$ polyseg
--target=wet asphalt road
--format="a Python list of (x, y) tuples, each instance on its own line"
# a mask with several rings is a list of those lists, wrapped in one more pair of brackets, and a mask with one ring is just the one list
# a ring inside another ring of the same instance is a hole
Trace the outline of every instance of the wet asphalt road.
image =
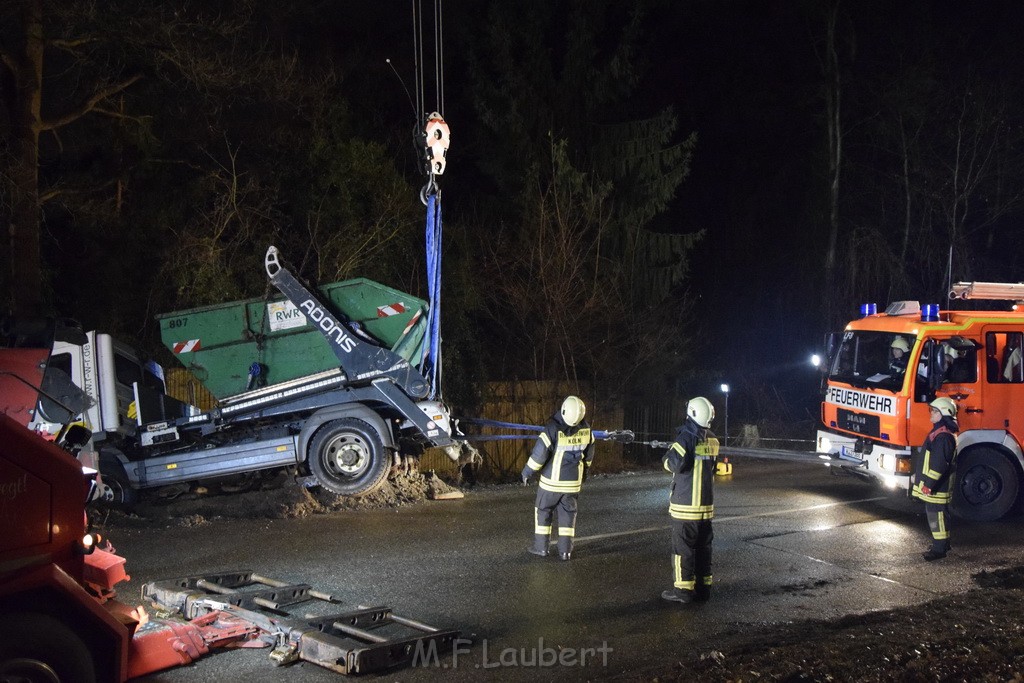
[[(430, 502), (398, 510), (340, 513), (303, 519), (220, 521), (196, 527), (112, 531), (114, 545), (127, 559), (132, 581), (119, 592), (130, 602), (146, 581), (211, 571), (245, 569), (283, 580), (308, 583), (351, 604), (387, 604), (400, 614), (475, 636), (476, 644), (423, 666), (358, 677), (364, 680), (428, 681), (441, 676), (446, 680), (581, 680), (642, 674), (648, 667), (714, 648), (714, 635), (746, 626), (843, 615), (918, 603), (938, 595), (964, 591), (974, 586), (971, 575), (983, 569), (1024, 565), (1024, 545), (1019, 517), (985, 525), (955, 522), (952, 554), (942, 562), (926, 563), (919, 557), (929, 540), (923, 511), (918, 505), (853, 478), (832, 476), (825, 467), (746, 459), (736, 462), (734, 475), (716, 484), (714, 595), (709, 604), (684, 606), (661, 602), (659, 592), (670, 585), (666, 474), (649, 473), (591, 478), (581, 495), (576, 550), (570, 563), (525, 553), (532, 531), (533, 487), (500, 487), (470, 491), (464, 500)], [(340, 680), (338, 675), (305, 662), (274, 669), (263, 650), (221, 652), (191, 665), (139, 679), (149, 681), (284, 681), (288, 683)], [(554, 661), (556, 648), (562, 648), (565, 666), (538, 666)]]

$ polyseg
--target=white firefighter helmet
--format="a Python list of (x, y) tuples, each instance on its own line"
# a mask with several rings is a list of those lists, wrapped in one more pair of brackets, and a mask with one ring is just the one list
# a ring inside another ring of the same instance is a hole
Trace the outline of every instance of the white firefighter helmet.
[(898, 349), (905, 353), (909, 353), (909, 345), (907, 341), (903, 337), (897, 336), (893, 340), (890, 346), (891, 349)]
[(570, 395), (564, 399), (560, 411), (562, 420), (569, 426), (576, 426), (582, 421), (585, 415), (586, 409), (584, 402), (578, 396)]
[(699, 396), (688, 400), (686, 412), (689, 418), (693, 419), (695, 423), (704, 428), (708, 428), (713, 420), (715, 415), (714, 407), (708, 399)]
[(957, 405), (951, 398), (943, 396), (933, 400), (929, 405), (944, 416), (955, 418), (957, 413)]

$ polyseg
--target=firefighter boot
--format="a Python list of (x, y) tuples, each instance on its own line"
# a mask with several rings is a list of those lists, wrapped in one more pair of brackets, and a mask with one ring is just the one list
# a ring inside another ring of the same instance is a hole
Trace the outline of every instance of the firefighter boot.
[(944, 558), (947, 556), (950, 546), (948, 542), (944, 543), (933, 543), (930, 549), (922, 553), (922, 557), (929, 562)]
[(661, 592), (661, 597), (663, 600), (686, 604), (693, 602), (694, 598), (694, 592), (695, 591), (675, 588)]
[(573, 548), (573, 540), (572, 536), (564, 535), (559, 535), (557, 545), (559, 556), (562, 561), (567, 561), (571, 559), (571, 555)]
[(533, 545), (527, 549), (529, 553), (542, 557), (546, 557), (548, 554), (548, 536), (540, 534), (535, 534)]
[(709, 577), (698, 578), (694, 593), (694, 599), (699, 602), (705, 602), (709, 600), (711, 596), (711, 581)]

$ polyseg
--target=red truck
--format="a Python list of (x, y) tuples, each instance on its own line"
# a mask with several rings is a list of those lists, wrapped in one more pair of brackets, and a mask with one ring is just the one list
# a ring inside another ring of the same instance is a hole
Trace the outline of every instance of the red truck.
[(88, 531), (84, 505), (90, 495), (91, 477), (71, 454), (35, 434), (5, 415), (0, 415), (0, 616), (0, 680), (53, 681), (119, 681), (182, 661), (180, 656), (165, 664), (150, 666), (138, 654), (129, 660), (135, 632), (146, 615), (114, 599), (113, 584), (126, 578), (123, 558), (96, 547), (98, 538)]

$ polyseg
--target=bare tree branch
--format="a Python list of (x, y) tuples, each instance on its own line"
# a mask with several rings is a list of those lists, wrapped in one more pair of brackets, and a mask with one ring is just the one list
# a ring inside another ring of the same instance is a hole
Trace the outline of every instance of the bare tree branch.
[(45, 42), (48, 47), (55, 47), (76, 56), (81, 53), (77, 48), (99, 42), (99, 38), (92, 36), (87, 36), (74, 39), (52, 39)]
[(124, 81), (110, 85), (97, 91), (72, 111), (68, 112), (61, 116), (51, 120), (43, 121), (40, 127), (40, 131), (47, 131), (62, 127), (78, 119), (94, 110), (98, 104), (105, 99), (126, 89), (142, 78), (142, 74), (137, 74)]
[(114, 186), (121, 179), (115, 178), (102, 183), (85, 187), (55, 187), (39, 194), (39, 200), (40, 206), (59, 197), (76, 195), (78, 196), (95, 194), (100, 191)]
[(92, 113), (94, 113), (112, 118), (121, 119), (140, 123), (144, 121), (148, 121), (155, 118), (151, 115), (135, 116), (129, 115), (116, 111), (103, 108), (98, 106), (92, 109)]

